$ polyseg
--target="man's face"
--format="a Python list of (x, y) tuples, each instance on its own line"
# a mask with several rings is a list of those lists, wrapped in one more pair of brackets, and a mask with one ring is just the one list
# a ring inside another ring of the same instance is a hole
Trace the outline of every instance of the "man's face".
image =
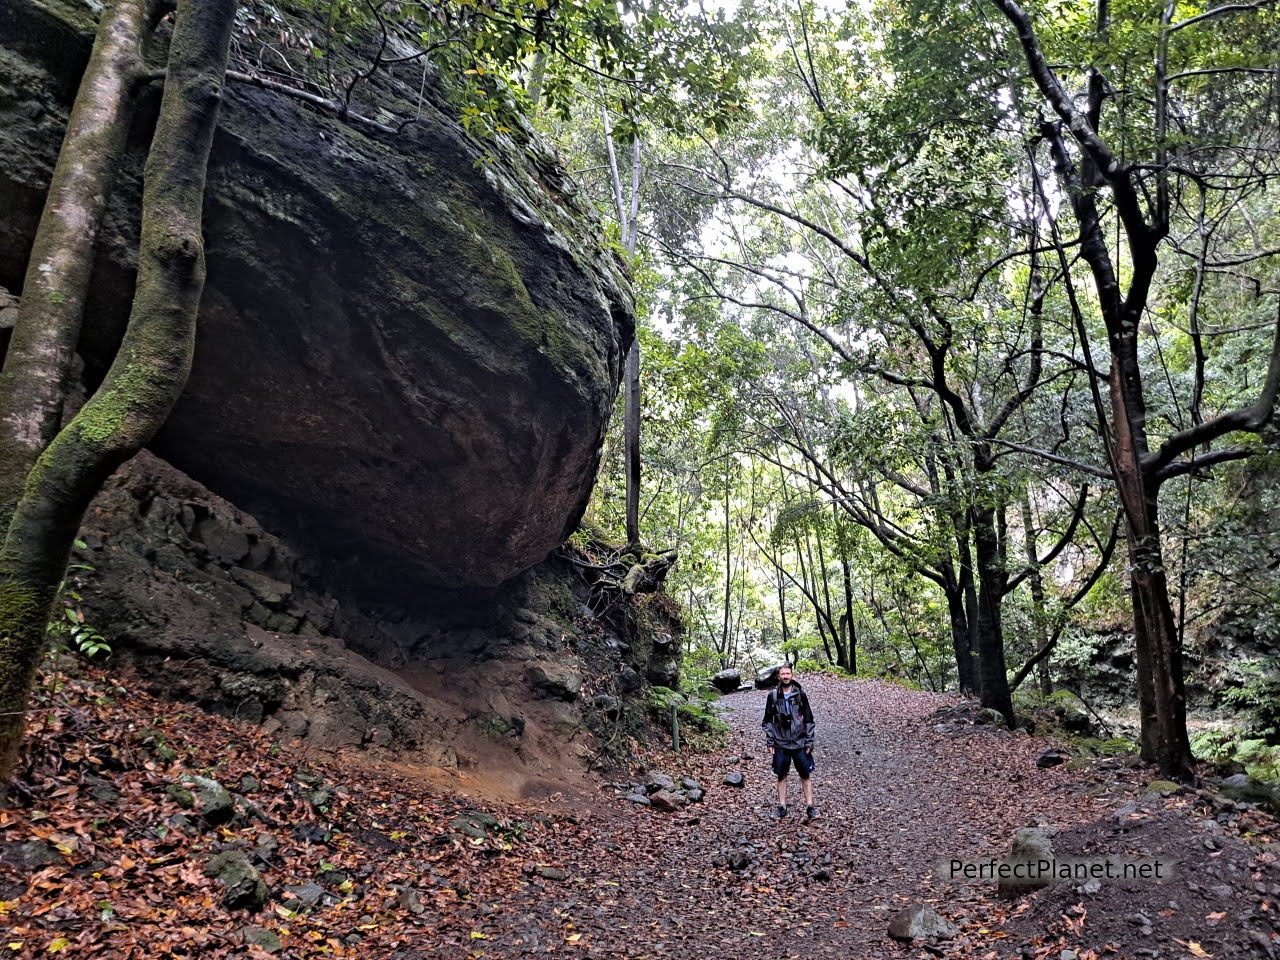
[(779, 676), (779, 682), (784, 686), (790, 685), (792, 681), (792, 677), (793, 671), (788, 665), (780, 668), (778, 676)]

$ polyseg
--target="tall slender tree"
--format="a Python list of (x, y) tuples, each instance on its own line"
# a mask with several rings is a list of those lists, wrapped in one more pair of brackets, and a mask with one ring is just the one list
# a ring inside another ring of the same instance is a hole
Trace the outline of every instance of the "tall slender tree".
[[(103, 206), (87, 193), (103, 184), (77, 183), (83, 177), (99, 181), (109, 173), (129, 122), (119, 96), (142, 79), (136, 54), (154, 8), (121, 0), (104, 13), (96, 47), (72, 115), (87, 127), (69, 130), (51, 200), (35, 245), (39, 280), (23, 292), (25, 302), (60, 299), (64, 285), (78, 309), (23, 308), (6, 360), (4, 392), (10, 411), (4, 429), (15, 432), (23, 453), (4, 462), (7, 525), (0, 551), (0, 782), (13, 774), (28, 697), (44, 645), (46, 625), (83, 513), (105, 479), (155, 435), (186, 383), (194, 345), (196, 316), (205, 278), (201, 220), (206, 168), (220, 106), (236, 0), (182, 0), (178, 2), (159, 117), (145, 169), (137, 286), (124, 340), (103, 383), (68, 424), (57, 430), (70, 386), (67, 369), (75, 344), (88, 267)], [(91, 217), (75, 237), (66, 224), (80, 213)]]
[[(1111, 475), (1123, 509), (1132, 594), (1143, 754), (1170, 776), (1188, 778), (1193, 762), (1186, 726), (1186, 699), (1181, 640), (1175, 625), (1162, 539), (1160, 492), (1166, 481), (1251, 455), (1257, 448), (1240, 437), (1261, 432), (1273, 421), (1280, 384), (1280, 323), (1276, 328), (1261, 386), (1249, 399), (1206, 418), (1203, 409), (1206, 341), (1194, 303), (1187, 321), (1197, 360), (1188, 411), (1190, 423), (1160, 435), (1152, 421), (1153, 399), (1145, 345), (1160, 334), (1152, 322), (1162, 255), (1183, 259), (1171, 229), (1186, 214), (1181, 202), (1209, 187), (1226, 197), (1219, 214), (1225, 220), (1239, 215), (1242, 196), (1279, 177), (1273, 84), (1235, 117), (1219, 115), (1212, 130), (1200, 126), (1222, 79), (1244, 80), (1255, 70), (1274, 72), (1278, 64), (1274, 43), (1209, 43), (1174, 68), (1176, 34), (1211, 29), (1225, 17), (1247, 15), (1271, 23), (1275, 12), (1260, 5), (1227, 5), (1177, 20), (1178, 4), (1139, 10), (1098, 0), (1087, 40), (1103, 48), (1117, 29), (1129, 28), (1152, 39), (1123, 53), (1123, 66), (1132, 73), (1149, 56), (1152, 102), (1140, 101), (1131, 91), (1144, 86), (1112, 75), (1108, 59), (1073, 77), (1051, 63), (1035, 19), (1013, 0), (990, 0), (1011, 26), (1046, 116), (1037, 131), (1059, 191), (1074, 219), (1057, 236), (1065, 283), (1072, 283), (1065, 254), (1070, 243), (1086, 265), (1103, 331), (1095, 336), (1085, 315), (1090, 300), (1068, 288), (1092, 373), (1104, 375), (1107, 395), (1096, 402)], [(1267, 260), (1274, 252), (1257, 248), (1233, 251), (1236, 266)], [(1186, 258), (1198, 278), (1212, 264), (1202, 251)], [(1270, 146), (1258, 149), (1259, 129), (1269, 131)], [(1106, 359), (1094, 361), (1092, 350), (1106, 351)], [(1062, 234), (1070, 228), (1077, 236), (1069, 242)], [(1216, 442), (1230, 438), (1234, 444), (1215, 448)]]

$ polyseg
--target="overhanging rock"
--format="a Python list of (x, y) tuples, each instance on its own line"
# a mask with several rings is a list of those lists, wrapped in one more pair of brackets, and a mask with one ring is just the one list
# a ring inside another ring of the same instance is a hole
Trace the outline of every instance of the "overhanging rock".
[[(232, 84), (211, 161), (205, 223), (209, 279), (202, 306), (195, 366), (188, 388), (155, 446), (164, 456), (289, 539), (333, 577), (369, 592), (496, 585), (542, 559), (578, 520), (589, 496), (633, 321), (626, 279), (597, 239), (598, 225), (557, 164), (531, 139), (480, 145), (463, 130), (437, 96), (423, 104), (421, 120), (396, 137), (368, 134), (313, 112), (282, 94)], [(89, 48), (87, 8), (62, 0), (6, 0), (0, 52), (0, 285), (16, 291), (77, 78)], [(103, 236), (84, 349), (91, 376), (105, 365), (125, 318), (131, 289), (143, 136), (137, 136)]]

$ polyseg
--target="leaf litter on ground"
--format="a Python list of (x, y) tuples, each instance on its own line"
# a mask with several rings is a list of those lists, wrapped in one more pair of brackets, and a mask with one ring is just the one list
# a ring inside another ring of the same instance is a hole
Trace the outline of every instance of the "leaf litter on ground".
[[(1020, 826), (1051, 824), (1085, 847), (1117, 823), (1121, 840), (1145, 828), (1173, 843), (1184, 859), (1206, 850), (1191, 830), (1209, 803), (1195, 793), (1153, 798), (1116, 818), (1115, 807), (1140, 795), (1150, 771), (1114, 764), (1081, 770), (1035, 768), (1045, 740), (984, 727), (935, 723), (938, 710), (956, 710), (961, 701), (877, 682), (806, 678), (818, 721), (817, 820), (774, 819), (773, 780), (759, 726), (764, 696), (758, 692), (728, 696), (729, 742), (707, 753), (679, 755), (636, 747), (632, 769), (614, 772), (593, 801), (504, 804), (466, 799), (368, 756), (324, 753), (276, 741), (259, 727), (149, 698), (136, 684), (89, 670), (34, 710), (23, 772), (0, 816), (0, 914), (8, 929), (0, 951), (14, 957), (355, 957), (406, 960), (564, 955), (583, 958), (902, 957), (1007, 958), (1114, 957), (1231, 955), (1225, 927), (1183, 908), (1158, 912), (1171, 898), (1165, 889), (1113, 890), (1092, 897), (1059, 887), (1016, 901), (998, 899), (991, 885), (952, 882), (939, 874), (939, 864), (1002, 858)], [(1223, 914), (1260, 909), (1274, 876), (1273, 824), (1254, 810), (1230, 811), (1224, 832), (1253, 834), (1251, 873)], [(625, 801), (623, 786), (653, 771), (696, 778), (708, 791), (705, 801), (665, 814)], [(950, 941), (897, 946), (885, 934), (892, 913), (911, 902), (927, 902), (961, 929)], [(215, 855), (241, 853), (271, 893), (260, 909), (227, 906), (227, 887), (204, 870)], [(1145, 908), (1160, 929), (1160, 950), (1145, 955), (1130, 915)], [(215, 781), (228, 791), (229, 808), (195, 778)], [(745, 788), (723, 785), (733, 771), (744, 773)], [(792, 809), (799, 809), (798, 783), (791, 779)]]

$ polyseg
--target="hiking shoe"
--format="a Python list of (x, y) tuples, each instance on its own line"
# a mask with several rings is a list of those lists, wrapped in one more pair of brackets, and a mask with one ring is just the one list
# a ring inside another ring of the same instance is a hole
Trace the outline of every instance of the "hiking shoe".
[(776, 809), (776, 819), (782, 819), (786, 817), (788, 811), (787, 806), (783, 805), (778, 805)]
[(805, 819), (810, 821), (816, 818), (817, 814), (814, 805), (808, 805), (805, 810)]

